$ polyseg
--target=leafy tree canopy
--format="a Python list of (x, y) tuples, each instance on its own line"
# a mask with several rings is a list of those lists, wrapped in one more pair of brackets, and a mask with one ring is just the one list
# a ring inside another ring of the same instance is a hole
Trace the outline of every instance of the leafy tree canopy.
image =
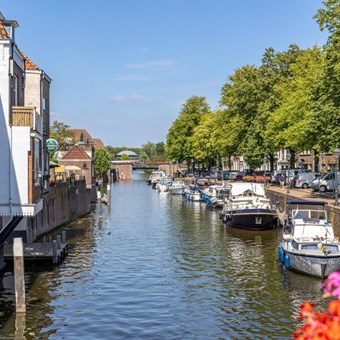
[(94, 158), (94, 162), (95, 172), (96, 176), (101, 177), (107, 173), (110, 168), (111, 164), (111, 156), (107, 149), (103, 147), (104, 148), (99, 148), (95, 149)]
[(50, 128), (50, 137), (58, 141), (60, 151), (66, 150), (66, 146), (69, 142), (73, 140), (74, 136), (74, 133), (70, 130), (70, 126), (62, 122), (60, 122), (56, 120), (54, 120), (51, 127)]

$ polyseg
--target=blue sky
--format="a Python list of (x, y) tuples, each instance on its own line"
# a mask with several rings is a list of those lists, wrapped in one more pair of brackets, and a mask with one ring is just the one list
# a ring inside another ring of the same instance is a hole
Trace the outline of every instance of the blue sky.
[(266, 48), (272, 47), (277, 51), (285, 51), (292, 42), (303, 48), (324, 45), (328, 34), (321, 32), (313, 16), (323, 6), (321, 0), (104, 0), (1, 0), (0, 10), (7, 19), (17, 20), (19, 27), (16, 32), (16, 42), (21, 50), (52, 78), (51, 97), (51, 119), (63, 122), (74, 128), (84, 128), (95, 138), (101, 138), (106, 145), (138, 147), (149, 141), (155, 143), (165, 141), (167, 132), (173, 122), (177, 118), (183, 104), (191, 96), (204, 96), (212, 109), (217, 109), (221, 88), (229, 76), (238, 68), (248, 64), (260, 65), (262, 56)]

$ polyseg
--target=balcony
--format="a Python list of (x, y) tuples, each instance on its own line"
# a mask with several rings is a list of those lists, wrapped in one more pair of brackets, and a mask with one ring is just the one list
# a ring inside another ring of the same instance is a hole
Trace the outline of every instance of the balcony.
[(42, 118), (37, 112), (35, 107), (25, 106), (13, 106), (12, 108), (11, 125), (14, 126), (27, 126), (41, 134), (42, 132)]

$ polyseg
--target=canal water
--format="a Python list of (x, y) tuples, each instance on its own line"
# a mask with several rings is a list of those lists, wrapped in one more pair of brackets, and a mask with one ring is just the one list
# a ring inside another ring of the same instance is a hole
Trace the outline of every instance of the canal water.
[(217, 212), (206, 207), (203, 203), (186, 201), (181, 197), (158, 192), (146, 184), (146, 178), (143, 173), (134, 173), (134, 180), (114, 183), (111, 187), (111, 207), (102, 207), (102, 218), (96, 209), (88, 216), (63, 227), (70, 246), (69, 254), (60, 267), (26, 266), (26, 283), (27, 313), (25, 317), (16, 316), (14, 310), (13, 274), (9, 266), (0, 276), (0, 339), (290, 339), (293, 331), (299, 325), (295, 319), (302, 301), (313, 301), (322, 310), (326, 305), (320, 290), (321, 280), (285, 271), (278, 261), (277, 250), (279, 230), (252, 232), (234, 229), (227, 229), (221, 225)]

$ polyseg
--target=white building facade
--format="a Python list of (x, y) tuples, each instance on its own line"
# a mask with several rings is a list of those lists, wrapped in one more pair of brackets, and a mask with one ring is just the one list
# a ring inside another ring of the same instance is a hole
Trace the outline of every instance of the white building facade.
[(37, 68), (19, 49), (15, 42), (15, 29), (19, 26), (15, 20), (6, 20), (0, 11), (0, 146), (0, 242), (1, 234), (14, 217), (34, 217), (43, 209), (43, 194), (48, 188), (49, 160), (47, 151), (44, 147), (45, 142), (49, 135), (49, 88), (51, 80), (45, 73)]

